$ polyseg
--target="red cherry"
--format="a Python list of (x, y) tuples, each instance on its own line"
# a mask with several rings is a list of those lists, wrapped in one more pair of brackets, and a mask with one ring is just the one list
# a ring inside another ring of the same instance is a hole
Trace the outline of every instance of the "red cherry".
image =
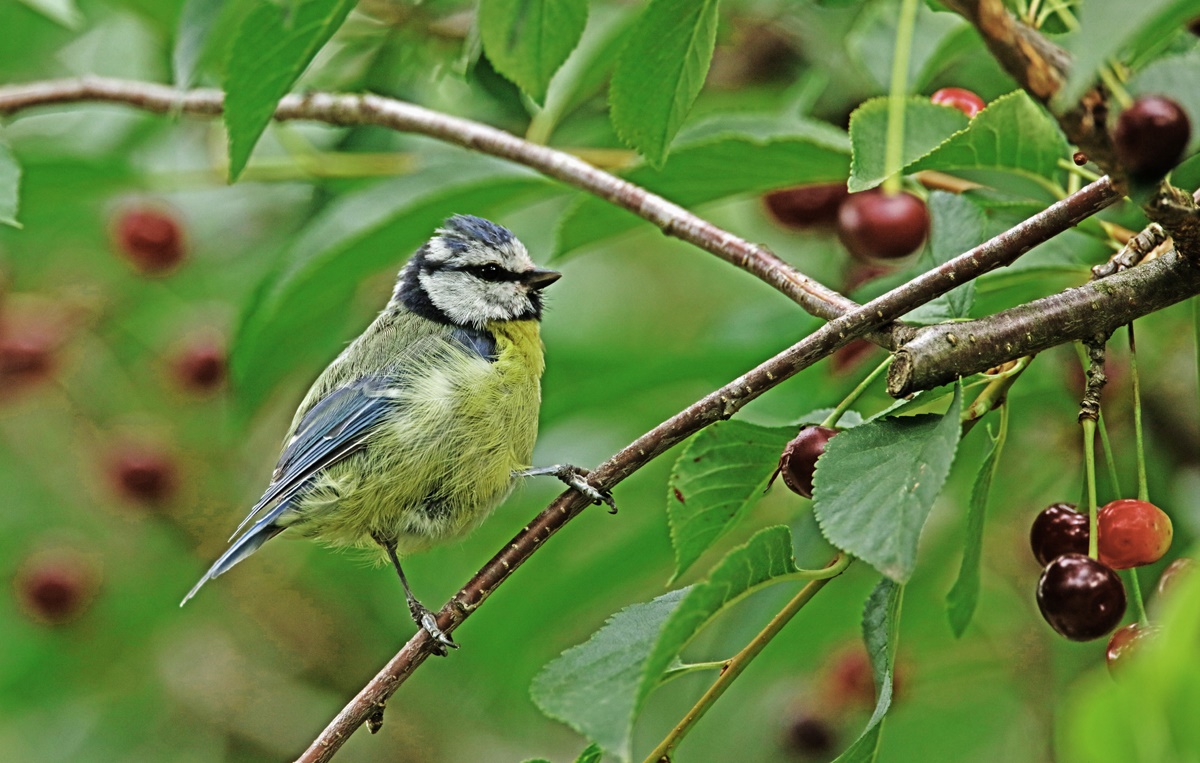
[(957, 108), (970, 118), (974, 117), (977, 113), (985, 108), (985, 103), (980, 97), (971, 91), (965, 89), (953, 87), (946, 87), (938, 90), (932, 94), (931, 99), (933, 103)]
[(775, 220), (784, 226), (802, 230), (820, 226), (831, 226), (836, 222), (839, 207), (849, 194), (845, 182), (788, 188), (770, 192), (762, 198), (768, 211)]
[(1178, 164), (1190, 139), (1190, 123), (1186, 112), (1173, 100), (1159, 96), (1145, 96), (1138, 99), (1120, 115), (1112, 138), (1117, 159), (1135, 181), (1144, 183), (1158, 180)]
[(174, 377), (181, 387), (195, 393), (205, 393), (213, 391), (223, 384), (227, 373), (227, 362), (225, 350), (214, 341), (202, 341), (185, 348), (174, 360), (173, 365)]
[(141, 206), (126, 209), (119, 214), (115, 224), (114, 241), (117, 250), (140, 272), (147, 275), (159, 275), (168, 272), (181, 262), (186, 252), (183, 230), (175, 214), (161, 207)]
[(1073, 503), (1055, 503), (1040, 512), (1031, 526), (1030, 541), (1034, 556), (1040, 565), (1044, 567), (1056, 558), (1067, 553), (1087, 554), (1089, 542), (1089, 518), (1087, 514), (1076, 512)]
[(802, 428), (796, 437), (787, 444), (781, 456), (775, 475), (781, 475), (786, 486), (793, 491), (807, 498), (812, 498), (813, 479), (818, 458), (824, 453), (827, 443), (839, 430), (822, 426), (811, 425)]
[(123, 449), (112, 457), (109, 466), (110, 478), (117, 493), (132, 502), (150, 506), (160, 505), (170, 500), (178, 489), (177, 467), (173, 458), (166, 452), (146, 446), (132, 446)]
[(1071, 640), (1086, 641), (1101, 637), (1113, 630), (1124, 616), (1126, 605), (1126, 596), (1121, 580), (1112, 569), (1087, 556), (1071, 553), (1055, 558), (1044, 570), (1037, 586), (1037, 601), (1044, 619), (1060, 634)]
[(93, 598), (97, 584), (96, 575), (90, 566), (78, 554), (58, 551), (51, 553), (41, 553), (27, 558), (21, 565), (13, 581), (16, 594), (23, 611), (36, 621), (52, 625), (62, 625), (79, 617)]
[(1150, 503), (1134, 499), (1120, 499), (1111, 502), (1100, 509), (1098, 516), (1098, 540), (1099, 560), (1114, 569), (1126, 569), (1150, 564), (1158, 560), (1169, 550), (1173, 534), (1173, 528), (1170, 518), (1157, 507)]
[(1139, 623), (1133, 623), (1115, 631), (1109, 639), (1106, 651), (1106, 662), (1110, 673), (1115, 674), (1121, 664), (1125, 663), (1143, 647), (1144, 642), (1154, 639), (1161, 628), (1154, 626), (1144, 626)]
[(853, 256), (862, 258), (895, 259), (907, 256), (920, 248), (929, 231), (930, 220), (924, 201), (906, 192), (888, 195), (878, 189), (852, 194), (842, 204), (838, 213), (838, 235), (842, 243)]

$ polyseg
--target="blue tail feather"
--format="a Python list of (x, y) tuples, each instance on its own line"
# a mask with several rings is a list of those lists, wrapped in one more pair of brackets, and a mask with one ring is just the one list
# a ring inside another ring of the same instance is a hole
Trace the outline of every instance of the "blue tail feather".
[(181, 607), (189, 601), (205, 583), (222, 574), (250, 555), (268, 540), (283, 531), (285, 527), (269, 523), (275, 516), (270, 516), (252, 528), (238, 539), (233, 545), (222, 554), (180, 603)]

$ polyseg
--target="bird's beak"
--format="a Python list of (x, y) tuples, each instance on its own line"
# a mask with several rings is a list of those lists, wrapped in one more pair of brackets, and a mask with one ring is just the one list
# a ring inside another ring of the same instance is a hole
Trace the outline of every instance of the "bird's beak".
[(540, 268), (536, 268), (522, 273), (522, 282), (534, 290), (540, 290), (553, 283), (559, 279), (562, 274), (555, 270)]

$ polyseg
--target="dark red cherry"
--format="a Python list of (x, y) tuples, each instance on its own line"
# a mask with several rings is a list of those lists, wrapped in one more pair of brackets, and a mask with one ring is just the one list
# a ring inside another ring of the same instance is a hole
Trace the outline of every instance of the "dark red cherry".
[(823, 426), (811, 425), (803, 428), (793, 440), (788, 443), (781, 456), (776, 474), (781, 476), (789, 489), (807, 498), (812, 498), (813, 479), (818, 458), (824, 453), (827, 443), (839, 430)]
[(1087, 554), (1090, 533), (1088, 515), (1075, 511), (1072, 503), (1054, 503), (1038, 514), (1031, 527), (1030, 536), (1031, 549), (1036, 560), (1043, 567), (1058, 557), (1068, 553)]
[(845, 182), (838, 183), (802, 186), (778, 190), (766, 194), (763, 199), (766, 208), (773, 218), (784, 226), (802, 230), (820, 226), (831, 226), (836, 222), (839, 207), (849, 194)]
[(1043, 571), (1037, 587), (1037, 601), (1044, 619), (1060, 634), (1071, 640), (1084, 641), (1098, 638), (1112, 631), (1123, 618), (1126, 607), (1126, 595), (1120, 579), (1112, 569), (1089, 557), (1079, 554), (1071, 553), (1059, 557), (1050, 562)]
[(227, 370), (226, 351), (216, 342), (206, 340), (196, 342), (185, 348), (174, 358), (173, 367), (174, 377), (179, 385), (189, 391), (196, 393), (208, 393), (220, 387), (226, 378)]
[(921, 246), (929, 232), (930, 220), (925, 203), (914, 195), (902, 192), (890, 195), (878, 189), (849, 195), (838, 209), (838, 237), (852, 256), (869, 259), (897, 259), (916, 252)]
[(1190, 139), (1190, 123), (1186, 112), (1173, 100), (1160, 96), (1145, 96), (1138, 99), (1120, 115), (1113, 136), (1113, 143), (1118, 160), (1133, 180), (1144, 183), (1158, 180), (1178, 164)]

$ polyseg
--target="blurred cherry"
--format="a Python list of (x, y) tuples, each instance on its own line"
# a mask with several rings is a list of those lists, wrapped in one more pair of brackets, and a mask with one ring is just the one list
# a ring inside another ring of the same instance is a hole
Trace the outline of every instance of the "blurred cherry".
[(1173, 99), (1154, 95), (1140, 97), (1120, 114), (1113, 135), (1113, 144), (1118, 160), (1135, 181), (1146, 183), (1158, 180), (1178, 164), (1190, 139), (1190, 122), (1186, 113)]
[(118, 212), (114, 224), (114, 245), (119, 254), (123, 255), (140, 273), (147, 275), (162, 275), (175, 268), (186, 256), (185, 236), (177, 213), (163, 206), (153, 205), (139, 205), (126, 208)]
[(107, 468), (109, 479), (118, 495), (133, 503), (148, 506), (159, 506), (171, 500), (177, 492), (179, 484), (178, 466), (174, 457), (164, 450), (145, 444), (124, 444), (117, 447), (108, 457)]
[(1161, 628), (1154, 626), (1145, 626), (1140, 623), (1132, 623), (1115, 631), (1109, 639), (1106, 650), (1106, 663), (1110, 673), (1115, 675), (1122, 665), (1128, 662), (1143, 646), (1146, 641), (1154, 639)]
[(836, 223), (839, 207), (849, 194), (845, 182), (837, 183), (802, 186), (778, 190), (766, 194), (763, 198), (766, 209), (777, 222), (786, 227), (802, 230), (823, 226), (832, 226)]
[(194, 340), (175, 355), (172, 362), (173, 377), (180, 387), (190, 392), (200, 394), (210, 393), (223, 385), (227, 375), (227, 355), (220, 343), (211, 339)]
[(63, 625), (76, 619), (84, 612), (94, 597), (99, 581), (95, 570), (78, 551), (56, 550), (51, 552), (40, 552), (27, 557), (19, 566), (13, 581), (14, 591), (22, 610), (33, 620), (47, 625)]

